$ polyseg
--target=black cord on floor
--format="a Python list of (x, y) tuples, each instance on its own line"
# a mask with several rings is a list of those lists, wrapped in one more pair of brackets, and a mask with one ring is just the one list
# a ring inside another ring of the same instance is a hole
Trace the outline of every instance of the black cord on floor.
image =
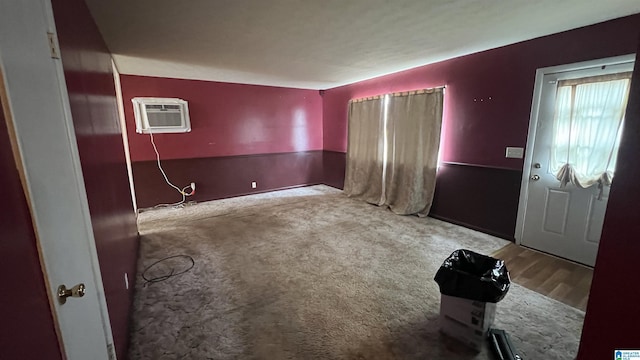
[[(167, 280), (172, 277), (174, 277), (185, 273), (191, 270), (195, 265), (195, 261), (191, 256), (185, 255), (174, 255), (159, 260), (146, 267), (143, 271), (141, 275), (145, 282), (143, 286), (145, 287), (150, 284)], [(156, 265), (165, 261), (174, 258), (183, 258), (188, 259), (191, 263), (189, 267), (182, 271), (175, 273), (173, 267), (169, 274), (157, 276), (152, 278), (147, 278), (146, 274), (150, 269)]]

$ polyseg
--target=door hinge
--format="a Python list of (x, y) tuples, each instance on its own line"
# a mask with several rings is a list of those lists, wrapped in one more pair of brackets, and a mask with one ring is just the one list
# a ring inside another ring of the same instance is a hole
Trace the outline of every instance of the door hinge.
[(60, 59), (60, 54), (56, 36), (55, 34), (51, 32), (47, 32), (49, 46), (51, 54), (51, 58), (56, 59)]
[(109, 360), (116, 360), (116, 357), (114, 345), (113, 343), (112, 343), (107, 344), (107, 345)]

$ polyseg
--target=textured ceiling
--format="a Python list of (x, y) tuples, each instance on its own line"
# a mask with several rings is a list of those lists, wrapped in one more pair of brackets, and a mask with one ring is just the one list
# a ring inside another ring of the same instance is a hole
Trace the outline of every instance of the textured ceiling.
[(121, 73), (129, 74), (194, 79), (314, 89), (325, 89), (459, 56), (640, 12), (640, 1), (632, 0), (316, 0), (86, 0)]

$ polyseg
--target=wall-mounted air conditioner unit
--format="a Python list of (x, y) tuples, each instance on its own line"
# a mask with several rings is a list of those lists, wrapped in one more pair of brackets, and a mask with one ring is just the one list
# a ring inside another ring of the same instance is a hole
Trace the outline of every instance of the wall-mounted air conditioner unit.
[(177, 133), (190, 132), (191, 128), (187, 101), (181, 99), (173, 98), (136, 97), (131, 100), (133, 102), (137, 133)]

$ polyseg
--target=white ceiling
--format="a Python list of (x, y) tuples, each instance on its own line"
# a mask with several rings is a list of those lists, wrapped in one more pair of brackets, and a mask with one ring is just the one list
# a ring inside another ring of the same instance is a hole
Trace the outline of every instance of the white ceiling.
[(326, 89), (414, 67), (640, 12), (640, 0), (323, 0), (86, 0), (121, 73), (129, 74), (315, 89)]

